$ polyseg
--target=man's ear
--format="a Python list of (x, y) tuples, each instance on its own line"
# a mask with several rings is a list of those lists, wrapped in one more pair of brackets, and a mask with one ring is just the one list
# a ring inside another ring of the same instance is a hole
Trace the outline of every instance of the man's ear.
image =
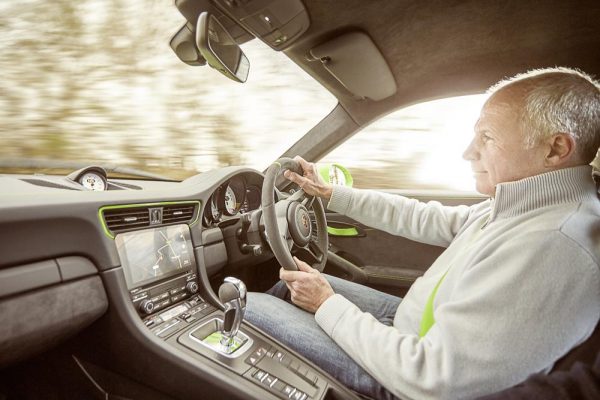
[(572, 160), (576, 149), (576, 143), (574, 139), (570, 134), (564, 133), (557, 133), (548, 140), (548, 148), (545, 159), (546, 166), (561, 166)]

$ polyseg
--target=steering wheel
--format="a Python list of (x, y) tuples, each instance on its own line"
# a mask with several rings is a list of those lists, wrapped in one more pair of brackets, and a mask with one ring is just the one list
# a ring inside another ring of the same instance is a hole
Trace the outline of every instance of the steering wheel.
[[(281, 173), (287, 169), (302, 175), (303, 171), (299, 163), (291, 158), (281, 158), (273, 163), (267, 170), (262, 188), (262, 212), (265, 228), (266, 238), (278, 262), (285, 270), (298, 270), (293, 258), (292, 253), (321, 272), (325, 266), (327, 257), (328, 241), (325, 212), (320, 198), (306, 194), (302, 188), (290, 195), (279, 191), (275, 185), (276, 180)], [(313, 221), (316, 222), (316, 233), (313, 225)], [(275, 201), (275, 192), (279, 198)]]

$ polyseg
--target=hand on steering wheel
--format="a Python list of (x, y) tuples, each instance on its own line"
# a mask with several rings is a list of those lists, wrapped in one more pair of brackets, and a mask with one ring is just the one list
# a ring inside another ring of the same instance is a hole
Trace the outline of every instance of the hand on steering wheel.
[[(328, 246), (328, 239), (325, 213), (324, 208), (319, 197), (313, 194), (323, 193), (327, 185), (320, 181), (313, 164), (309, 163), (302, 159), (282, 158), (273, 163), (266, 171), (261, 196), (262, 214), (265, 230), (265, 238), (277, 260), (284, 269), (297, 271), (298, 267), (292, 258), (292, 254), (296, 254), (309, 261), (313, 268), (322, 271), (326, 263)], [(276, 178), (285, 170), (295, 173), (293, 178), (300, 182), (305, 189), (300, 189), (290, 195), (278, 191), (275, 185)], [(309, 166), (304, 171), (303, 165)], [(278, 192), (277, 199), (274, 192)]]
[(295, 172), (290, 170), (284, 171), (284, 176), (291, 181), (295, 183), (307, 194), (313, 196), (317, 196), (328, 200), (331, 198), (332, 190), (332, 186), (322, 180), (316, 168), (316, 164), (308, 162), (298, 155), (293, 159), (298, 162), (304, 172), (302, 176)]

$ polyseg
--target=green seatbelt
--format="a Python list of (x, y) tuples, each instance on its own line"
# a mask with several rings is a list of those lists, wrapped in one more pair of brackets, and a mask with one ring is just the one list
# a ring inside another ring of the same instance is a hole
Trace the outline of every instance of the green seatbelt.
[[(419, 335), (420, 338), (423, 338), (434, 324), (435, 324), (435, 320), (433, 312), (433, 303), (439, 287), (443, 281), (450, 269), (451, 265), (448, 269), (440, 279), (432, 291), (428, 299), (423, 312), (420, 324)], [(483, 223), (470, 240), (470, 244), (466, 251), (470, 251), (473, 247), (482, 231), (489, 222), (490, 218), (489, 216), (484, 219), (482, 218)]]
[(439, 287), (443, 281), (449, 270), (449, 268), (440, 279), (432, 291), (428, 299), (423, 312), (420, 324), (419, 337), (421, 338), (425, 336), (431, 327), (435, 324), (435, 320), (433, 312), (433, 305), (436, 294)]

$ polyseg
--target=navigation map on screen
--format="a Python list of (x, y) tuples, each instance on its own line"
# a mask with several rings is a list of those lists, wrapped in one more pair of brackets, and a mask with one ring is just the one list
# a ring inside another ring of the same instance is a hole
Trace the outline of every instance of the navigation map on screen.
[(119, 234), (115, 239), (124, 270), (128, 288), (132, 288), (161, 278), (189, 270), (193, 264), (192, 248), (188, 226), (182, 224)]

